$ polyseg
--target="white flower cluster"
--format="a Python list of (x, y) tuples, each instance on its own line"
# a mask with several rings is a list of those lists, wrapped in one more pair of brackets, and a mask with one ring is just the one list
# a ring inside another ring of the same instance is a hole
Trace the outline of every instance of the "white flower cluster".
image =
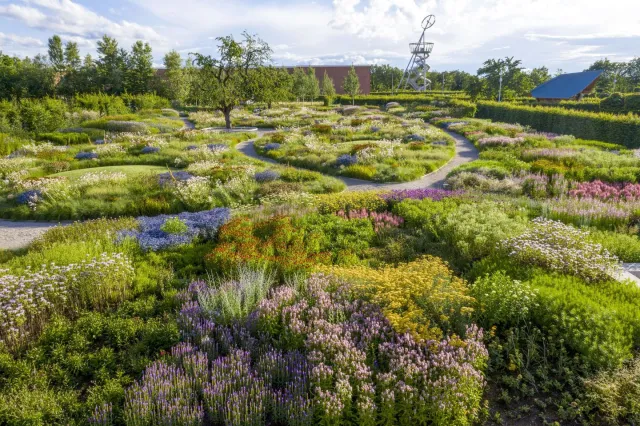
[(109, 157), (114, 156), (125, 154), (126, 152), (124, 148), (121, 145), (113, 143), (106, 144), (100, 145), (96, 147), (95, 151), (99, 156), (101, 158)]
[(90, 305), (96, 308), (101, 308), (114, 301), (123, 299), (134, 275), (132, 263), (127, 257), (119, 253), (111, 254), (104, 253), (98, 258), (88, 259), (79, 263), (62, 266), (53, 264), (45, 265), (38, 271), (27, 270), (19, 274), (13, 274), (6, 270), (0, 270), (0, 341), (10, 344), (22, 340), (20, 335), (29, 333), (29, 327), (36, 324), (42, 315), (59, 310), (76, 309)]
[(209, 178), (196, 176), (184, 181), (179, 181), (171, 186), (173, 193), (188, 207), (194, 209), (204, 209), (209, 208), (213, 201), (213, 200), (210, 182)]
[(74, 183), (79, 187), (85, 187), (97, 185), (102, 184), (115, 184), (124, 182), (127, 178), (126, 174), (121, 172), (91, 172), (81, 175), (80, 178)]
[(54, 145), (50, 142), (46, 142), (40, 144), (30, 143), (21, 147), (20, 151), (27, 155), (37, 155), (43, 153), (48, 153), (63, 152), (67, 151), (68, 147), (66, 146), (60, 146)]
[(34, 159), (26, 158), (21, 158), (18, 157), (14, 158), (0, 158), (0, 175), (5, 177), (9, 174), (13, 172), (27, 172), (24, 170), (33, 166), (35, 161)]
[(190, 173), (197, 175), (205, 175), (209, 174), (212, 170), (217, 169), (221, 167), (221, 162), (214, 160), (201, 160), (203, 161), (198, 161), (189, 165), (186, 170)]
[(589, 241), (589, 232), (580, 230), (572, 226), (566, 225), (560, 222), (537, 217), (533, 222), (532, 228), (519, 236), (508, 239), (503, 242), (503, 246), (509, 251), (509, 255), (525, 265), (536, 265), (550, 270), (578, 276), (590, 282), (599, 281), (608, 279), (620, 269), (620, 261), (600, 245)]

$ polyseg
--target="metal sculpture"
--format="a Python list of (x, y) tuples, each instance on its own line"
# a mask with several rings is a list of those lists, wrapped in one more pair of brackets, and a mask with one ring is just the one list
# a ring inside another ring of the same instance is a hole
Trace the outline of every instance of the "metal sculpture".
[(425, 36), (426, 30), (432, 27), (435, 23), (435, 15), (428, 15), (422, 22), (421, 26), (423, 29), (422, 35), (417, 43), (410, 43), (410, 48), (412, 56), (406, 68), (402, 78), (398, 86), (398, 91), (410, 86), (417, 91), (425, 91), (431, 86), (431, 82), (427, 77), (427, 73), (431, 68), (426, 62), (432, 51), (434, 43), (425, 41)]

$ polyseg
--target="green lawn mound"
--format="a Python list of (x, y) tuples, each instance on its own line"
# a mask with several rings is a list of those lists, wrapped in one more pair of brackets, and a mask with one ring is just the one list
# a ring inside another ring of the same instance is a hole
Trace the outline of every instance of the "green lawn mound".
[(155, 173), (156, 174), (166, 172), (169, 170), (164, 166), (144, 165), (122, 165), (118, 166), (109, 166), (72, 170), (49, 175), (53, 177), (62, 176), (73, 179), (78, 178), (87, 173), (110, 172), (122, 172), (129, 176), (134, 176), (138, 175)]

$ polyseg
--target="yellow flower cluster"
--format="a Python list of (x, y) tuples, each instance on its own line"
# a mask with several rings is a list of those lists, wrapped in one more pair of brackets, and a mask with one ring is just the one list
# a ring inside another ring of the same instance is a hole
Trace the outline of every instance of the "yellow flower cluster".
[(456, 332), (467, 325), (474, 301), (464, 281), (456, 276), (440, 258), (428, 256), (415, 261), (394, 267), (387, 266), (379, 269), (373, 269), (363, 266), (339, 267), (338, 266), (323, 268), (323, 271), (353, 283), (357, 289), (363, 292), (375, 303), (382, 307), (384, 314), (398, 332), (407, 332), (420, 340), (441, 339), (445, 333)]
[(334, 194), (320, 194), (315, 197), (315, 203), (320, 213), (327, 214), (335, 213), (341, 210), (345, 211), (366, 209), (372, 211), (378, 211), (386, 207), (386, 201), (380, 198), (381, 191), (353, 191)]

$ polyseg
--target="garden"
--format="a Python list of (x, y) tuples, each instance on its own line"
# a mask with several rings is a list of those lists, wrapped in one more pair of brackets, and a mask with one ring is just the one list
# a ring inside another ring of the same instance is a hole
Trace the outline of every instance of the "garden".
[[(0, 425), (212, 425), (216, 426), (387, 425), (631, 425), (640, 423), (640, 285), (623, 272), (623, 263), (640, 263), (640, 157), (633, 143), (586, 139), (581, 135), (474, 117), (509, 107), (474, 104), (458, 91), (420, 96), (414, 94), (358, 96), (356, 82), (345, 79), (348, 96), (336, 96), (332, 81), (322, 80), (324, 102), (295, 102), (294, 95), (281, 92), (282, 72), (263, 65), (270, 51), (262, 40), (244, 33), (244, 42), (219, 37), (219, 57), (196, 56), (190, 71), (200, 77), (197, 93), (185, 106), (171, 73), (165, 91), (173, 102), (156, 94), (99, 93), (0, 101), (0, 216), (7, 219), (76, 220), (71, 224), (53, 227), (20, 250), (0, 250)], [(319, 82), (299, 69), (290, 83), (311, 99)], [(418, 179), (450, 163), (444, 184), (425, 187)], [(474, 145), (479, 154), (457, 163), (456, 140)], [(347, 178), (387, 183), (363, 192)]]

